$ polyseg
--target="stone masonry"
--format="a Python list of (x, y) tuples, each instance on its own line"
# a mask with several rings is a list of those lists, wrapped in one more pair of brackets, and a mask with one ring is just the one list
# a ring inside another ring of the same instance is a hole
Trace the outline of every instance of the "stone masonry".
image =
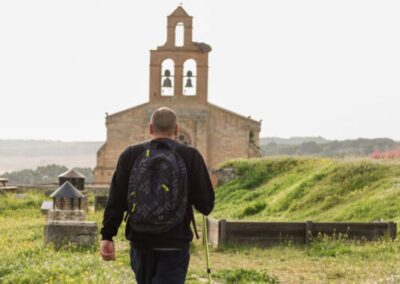
[(97, 239), (98, 228), (96, 222), (84, 221), (51, 221), (46, 223), (44, 231), (45, 231), (45, 244), (51, 243), (58, 247), (59, 247), (65, 244), (72, 243), (82, 245), (93, 245), (97, 243)]
[(52, 210), (52, 209), (47, 212), (47, 220), (50, 221), (85, 221), (86, 219), (86, 212), (83, 210)]

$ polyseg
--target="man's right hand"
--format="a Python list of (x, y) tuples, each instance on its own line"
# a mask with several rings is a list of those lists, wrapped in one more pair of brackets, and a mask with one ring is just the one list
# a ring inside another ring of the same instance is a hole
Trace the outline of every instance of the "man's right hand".
[(115, 260), (115, 249), (113, 241), (106, 240), (102, 240), (100, 244), (100, 253), (103, 259), (104, 260), (106, 261)]

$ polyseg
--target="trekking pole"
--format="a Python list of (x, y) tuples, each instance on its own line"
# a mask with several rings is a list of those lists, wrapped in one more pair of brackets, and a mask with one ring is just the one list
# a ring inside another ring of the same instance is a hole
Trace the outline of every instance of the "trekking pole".
[(203, 225), (204, 229), (203, 231), (205, 243), (206, 257), (207, 272), (208, 278), (208, 283), (211, 284), (211, 274), (210, 261), (209, 252), (208, 239), (207, 222), (206, 218), (203, 214)]

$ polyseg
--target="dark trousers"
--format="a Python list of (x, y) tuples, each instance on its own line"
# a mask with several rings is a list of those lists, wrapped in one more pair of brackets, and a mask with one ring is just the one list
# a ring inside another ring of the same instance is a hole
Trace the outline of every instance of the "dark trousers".
[(185, 280), (190, 258), (188, 249), (174, 250), (169, 251), (148, 249), (138, 249), (131, 247), (130, 253), (131, 263), (131, 267), (136, 277), (137, 284), (178, 284), (185, 283)]

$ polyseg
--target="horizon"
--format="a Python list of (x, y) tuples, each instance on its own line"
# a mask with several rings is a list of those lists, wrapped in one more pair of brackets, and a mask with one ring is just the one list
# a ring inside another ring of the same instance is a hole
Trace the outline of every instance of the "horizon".
[[(206, 42), (213, 48), (209, 61), (209, 102), (245, 116), (263, 121), (260, 137), (322, 136), (330, 140), (372, 139), (376, 137), (387, 137), (400, 142), (398, 127), (400, 99), (400, 39), (397, 35), (400, 24), (400, 2), (392, 0), (383, 2), (355, 0), (328, 2), (315, 0), (275, 2), (255, 1), (229, 3), (229, 12), (226, 3), (205, 0), (201, 2), (185, 0), (182, 7), (194, 18), (193, 36), (195, 41)], [(58, 1), (42, 0), (0, 1), (0, 33), (2, 37), (0, 50), (0, 97), (7, 103), (0, 113), (0, 139), (50, 140), (71, 142), (76, 141), (106, 141), (105, 113), (113, 114), (148, 101), (149, 69), (149, 51), (165, 43), (167, 17), (179, 4), (156, 0), (152, 0), (138, 4), (127, 1), (112, 3), (102, 0)]]
[[(337, 141), (347, 141), (352, 140), (350, 141), (366, 139), (365, 140), (385, 139), (394, 140), (392, 141), (400, 143), (400, 140), (397, 140), (390, 137), (378, 137), (370, 138), (360, 137), (352, 139), (334, 139), (321, 136), (292, 136), (288, 137), (270, 136), (260, 136), (260, 140), (263, 139), (282, 139), (286, 140), (295, 139), (313, 139), (320, 138), (326, 140), (330, 142)], [(64, 140), (42, 139), (32, 139), (26, 138), (28, 139), (4, 138), (0, 138), (0, 141), (13, 141), (36, 142), (51, 142), (74, 143), (103, 143), (106, 141), (104, 140)]]
[[(105, 141), (77, 141), (43, 140), (22, 139), (14, 140), (6, 140), (0, 139), (0, 156), (2, 156), (0, 164), (0, 175), (26, 169), (35, 169), (40, 166), (44, 166), (54, 164), (67, 166), (68, 168), (77, 167), (88, 167), (95, 168), (97, 153)], [(300, 155), (305, 151), (300, 149), (309, 142), (313, 141), (322, 147), (328, 146), (335, 142), (342, 143), (350, 142), (352, 148), (351, 153), (348, 153), (349, 157), (359, 156), (360, 148), (364, 154), (366, 150), (365, 145), (370, 145), (375, 142), (374, 151), (366, 156), (360, 155), (365, 158), (370, 157), (377, 150), (382, 152), (400, 150), (400, 141), (392, 140), (390, 138), (375, 138), (378, 139), (389, 139), (391, 140), (366, 140), (362, 138), (355, 140), (328, 140), (323, 137), (303, 137), (286, 138), (278, 137), (261, 137), (261, 139), (270, 139), (269, 141), (261, 140), (260, 147), (262, 147), (266, 156), (271, 155), (287, 155), (285, 151), (285, 146), (298, 147)], [(281, 150), (267, 146), (273, 142), (284, 147)], [(333, 152), (329, 154), (325, 152), (318, 152), (322, 156), (336, 155)], [(391, 145), (390, 148), (380, 148), (380, 145)], [(267, 153), (271, 148), (272, 152)]]

